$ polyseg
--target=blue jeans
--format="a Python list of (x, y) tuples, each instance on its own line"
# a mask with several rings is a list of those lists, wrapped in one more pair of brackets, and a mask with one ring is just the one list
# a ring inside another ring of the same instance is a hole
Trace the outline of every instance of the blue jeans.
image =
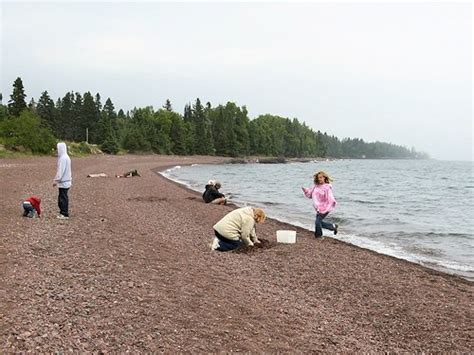
[(23, 215), (24, 217), (28, 217), (32, 218), (35, 217), (36, 211), (34, 207), (29, 203), (25, 202), (24, 201), (22, 205), (24, 210)]
[(221, 235), (216, 231), (214, 230), (215, 231), (215, 235), (219, 240), (219, 247), (215, 250), (220, 251), (228, 251), (236, 249), (242, 246), (243, 242), (240, 240), (230, 240)]
[(330, 213), (328, 212), (323, 214), (317, 213), (315, 223), (315, 237), (318, 238), (323, 236), (323, 233), (322, 228), (334, 231), (335, 229), (333, 224), (325, 222), (322, 220)]

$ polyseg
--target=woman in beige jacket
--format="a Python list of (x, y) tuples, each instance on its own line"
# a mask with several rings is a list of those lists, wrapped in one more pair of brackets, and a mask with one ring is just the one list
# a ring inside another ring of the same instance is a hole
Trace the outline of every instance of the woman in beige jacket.
[(260, 243), (257, 238), (255, 228), (255, 224), (264, 222), (266, 217), (264, 211), (259, 208), (243, 207), (232, 211), (225, 216), (213, 226), (215, 237), (211, 245), (211, 250), (226, 251), (235, 249), (243, 245), (252, 246), (256, 243)]

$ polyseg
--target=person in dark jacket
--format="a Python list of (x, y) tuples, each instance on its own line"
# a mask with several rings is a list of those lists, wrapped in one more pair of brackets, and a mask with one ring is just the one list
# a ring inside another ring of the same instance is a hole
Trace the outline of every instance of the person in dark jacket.
[(219, 204), (221, 205), (226, 204), (227, 201), (224, 194), (223, 194), (218, 191), (221, 186), (220, 182), (211, 179), (205, 187), (205, 190), (202, 196), (203, 200), (207, 203)]

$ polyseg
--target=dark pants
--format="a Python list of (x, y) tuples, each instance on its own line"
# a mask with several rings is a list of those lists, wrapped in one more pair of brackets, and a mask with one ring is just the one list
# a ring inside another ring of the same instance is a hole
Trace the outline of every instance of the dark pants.
[(58, 206), (60, 210), (60, 214), (64, 216), (69, 217), (68, 208), (68, 188), (59, 188), (58, 202)]
[(216, 231), (214, 230), (215, 231), (215, 235), (219, 240), (219, 247), (215, 250), (220, 251), (228, 251), (239, 248), (243, 243), (241, 240), (236, 240), (238, 241), (228, 239), (221, 235)]
[(23, 202), (23, 204), (22, 205), (24, 210), (23, 215), (24, 217), (28, 217), (32, 218), (35, 216), (36, 212), (36, 211), (33, 206), (29, 203)]
[(333, 224), (325, 222), (322, 220), (330, 213), (328, 212), (323, 214), (317, 213), (315, 223), (315, 237), (318, 238), (323, 236), (323, 233), (322, 228), (327, 229), (333, 231), (335, 230)]

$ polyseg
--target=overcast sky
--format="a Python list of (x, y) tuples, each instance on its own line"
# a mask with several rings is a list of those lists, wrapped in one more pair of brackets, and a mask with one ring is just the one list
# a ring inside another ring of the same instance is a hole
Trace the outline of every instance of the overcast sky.
[(472, 160), (472, 5), (468, 3), (297, 3), (234, 3), (82, 2), (75, 3), (43, 2), (30, 3), (1, 1), (1, 88), (5, 103), (9, 100), (15, 78), (22, 77), (28, 99), (37, 98), (46, 89), (55, 100), (69, 91), (100, 93), (104, 99), (109, 96), (117, 108), (129, 109), (151, 105), (158, 109), (168, 97), (177, 111), (182, 113), (184, 104), (199, 98), (214, 105), (231, 101), (247, 106), (251, 118), (267, 113), (300, 119), (313, 128), (340, 137), (358, 137), (368, 141), (384, 141), (416, 148), (438, 159)]

